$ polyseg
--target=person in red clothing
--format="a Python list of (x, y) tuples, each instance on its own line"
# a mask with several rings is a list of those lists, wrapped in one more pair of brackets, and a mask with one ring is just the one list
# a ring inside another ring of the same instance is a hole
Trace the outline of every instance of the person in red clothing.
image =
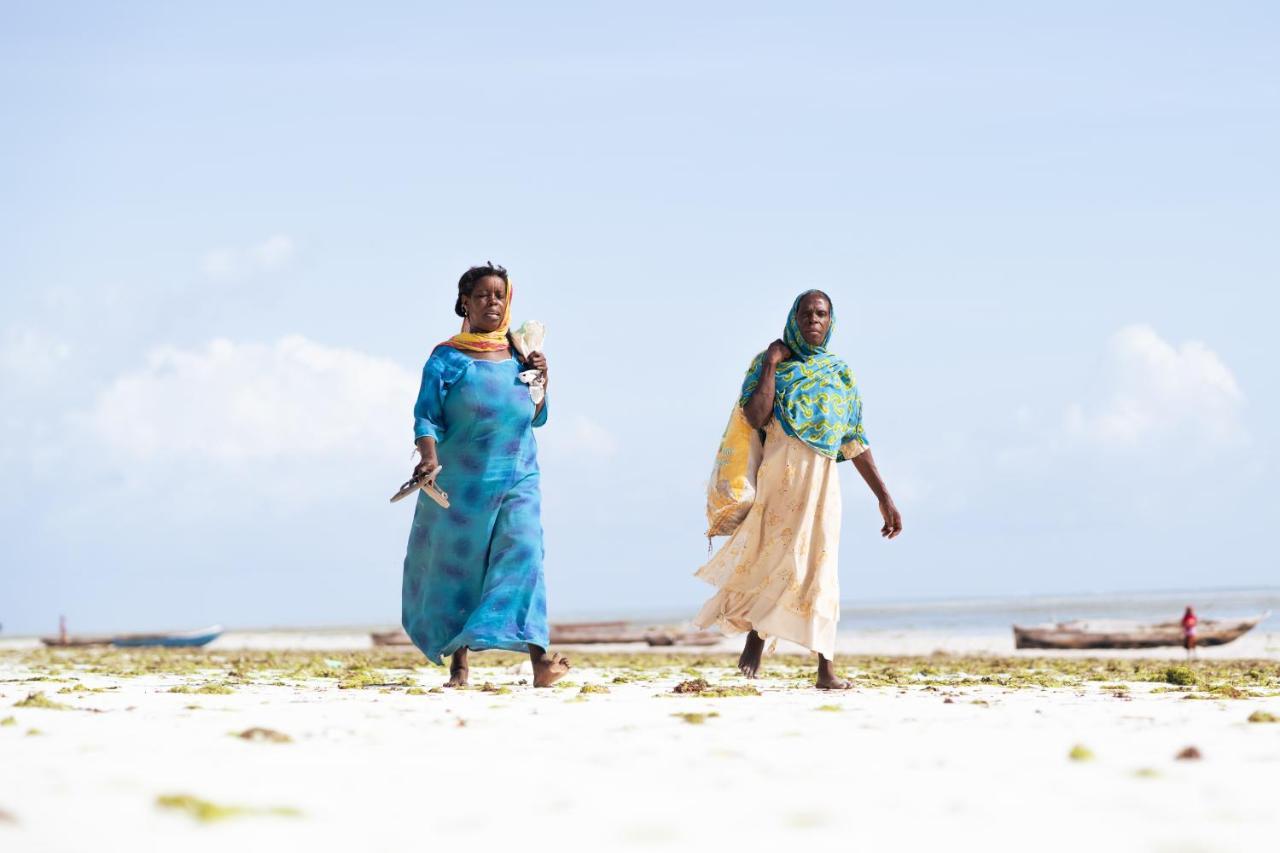
[(1195, 654), (1196, 643), (1196, 627), (1198, 620), (1196, 614), (1191, 606), (1187, 606), (1181, 621), (1184, 639), (1184, 645), (1189, 657)]

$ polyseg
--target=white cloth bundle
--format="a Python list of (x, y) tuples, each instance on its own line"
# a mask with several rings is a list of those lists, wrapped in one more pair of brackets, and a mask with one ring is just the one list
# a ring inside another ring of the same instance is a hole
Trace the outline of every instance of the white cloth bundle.
[[(530, 320), (524, 322), (518, 329), (510, 333), (515, 346), (522, 357), (527, 357), (530, 353), (541, 351), (546, 333), (545, 327), (541, 322)], [(532, 369), (518, 373), (519, 380), (529, 385), (530, 396), (535, 406), (541, 403), (545, 396), (545, 378), (541, 370)]]

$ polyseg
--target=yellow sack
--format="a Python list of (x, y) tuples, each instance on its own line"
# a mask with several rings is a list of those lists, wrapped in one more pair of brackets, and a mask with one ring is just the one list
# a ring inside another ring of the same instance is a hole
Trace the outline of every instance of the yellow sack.
[(707, 500), (708, 537), (731, 535), (747, 515), (754, 501), (756, 490), (756, 477), (763, 450), (762, 434), (748, 423), (740, 406), (735, 405), (722, 439), (709, 482)]

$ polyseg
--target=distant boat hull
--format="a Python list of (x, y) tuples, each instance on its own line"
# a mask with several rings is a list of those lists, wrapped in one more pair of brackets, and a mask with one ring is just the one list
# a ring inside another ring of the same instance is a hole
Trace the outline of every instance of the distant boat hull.
[[(1031, 626), (1013, 626), (1016, 649), (1132, 649), (1157, 648), (1183, 645), (1183, 631), (1179, 622), (1171, 622), (1154, 624), (1066, 622), (1049, 625)], [(1268, 617), (1269, 613), (1253, 618), (1234, 620), (1201, 620), (1197, 627), (1196, 646), (1201, 647), (1222, 645), (1234, 641)]]
[(113, 637), (107, 636), (72, 635), (65, 637), (52, 636), (41, 638), (41, 642), (48, 647), (63, 648), (77, 648), (110, 646)]
[(120, 648), (155, 647), (178, 648), (200, 647), (206, 645), (219, 637), (224, 631), (219, 625), (186, 632), (168, 632), (119, 635), (112, 637), (111, 645)]
[[(557, 645), (611, 644), (628, 643), (646, 643), (651, 646), (705, 646), (715, 644), (724, 638), (719, 633), (708, 631), (690, 631), (677, 628), (661, 628), (643, 627), (624, 621), (586, 623), (560, 623), (551, 625), (549, 641)], [(412, 645), (410, 638), (401, 630), (381, 632), (373, 632), (370, 637), (374, 645), (381, 647), (403, 647)]]
[(371, 640), (375, 646), (386, 647), (404, 647), (413, 645), (411, 640), (403, 630), (394, 630), (396, 631), (378, 632), (371, 633)]

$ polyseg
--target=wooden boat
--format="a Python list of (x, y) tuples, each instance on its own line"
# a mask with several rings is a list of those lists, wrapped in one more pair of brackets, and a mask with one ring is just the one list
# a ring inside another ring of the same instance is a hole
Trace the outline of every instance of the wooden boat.
[(644, 642), (649, 629), (624, 621), (608, 621), (604, 622), (556, 623), (550, 625), (550, 642), (557, 645), (574, 644), (633, 643)]
[(123, 648), (146, 647), (164, 647), (177, 648), (200, 647), (206, 645), (219, 637), (223, 632), (222, 626), (212, 626), (205, 628), (183, 632), (140, 633), (113, 636), (110, 641), (113, 646)]
[[(1038, 626), (1012, 626), (1017, 649), (1123, 649), (1152, 648), (1183, 645), (1183, 632), (1180, 622), (1145, 623), (1114, 621), (1072, 621)], [(1201, 619), (1197, 626), (1197, 647), (1222, 645), (1238, 638), (1269, 617), (1269, 612), (1256, 617), (1235, 620)]]
[(724, 639), (724, 635), (714, 631), (704, 630), (663, 630), (646, 633), (645, 640), (650, 646), (707, 646), (716, 644)]
[[(557, 645), (611, 644), (620, 643), (646, 643), (651, 646), (706, 646), (720, 641), (723, 637), (718, 632), (704, 631), (692, 631), (677, 627), (646, 627), (624, 621), (555, 623), (550, 626), (550, 642)], [(409, 646), (413, 643), (403, 630), (381, 632), (371, 632), (371, 640), (376, 647), (400, 647)]]
[(371, 637), (373, 644), (380, 647), (397, 647), (412, 646), (412, 641), (402, 629), (398, 629), (393, 631), (379, 632), (372, 632)]
[(62, 647), (73, 648), (109, 646), (112, 641), (112, 637), (107, 635), (62, 635), (60, 636), (47, 636), (39, 638), (43, 644), (50, 647)]

